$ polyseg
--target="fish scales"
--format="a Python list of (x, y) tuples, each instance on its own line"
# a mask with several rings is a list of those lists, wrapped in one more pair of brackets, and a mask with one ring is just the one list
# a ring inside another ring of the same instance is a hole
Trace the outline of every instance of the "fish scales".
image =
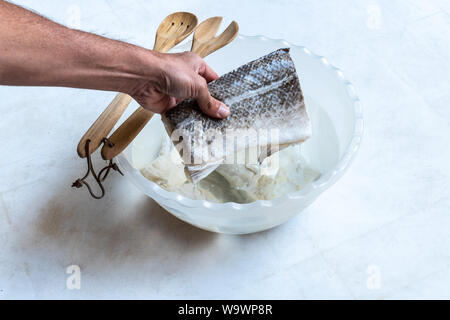
[[(277, 129), (280, 148), (285, 147), (291, 144), (303, 142), (311, 136), (311, 124), (305, 108), (304, 99), (294, 64), (289, 54), (289, 49), (280, 49), (244, 65), (228, 73), (208, 84), (211, 95), (217, 99), (224, 102), (231, 110), (230, 116), (225, 119), (213, 119), (202, 113), (195, 99), (187, 99), (167, 112), (162, 118), (169, 136), (176, 130), (183, 133), (183, 138), (178, 141), (179, 137), (173, 137), (174, 145), (184, 142), (182, 149), (178, 147), (185, 162), (187, 171), (194, 182), (199, 181), (217, 168), (223, 161), (228, 151), (218, 150), (223, 147), (223, 141), (219, 141), (218, 136), (226, 137), (227, 130), (240, 130), (241, 135), (255, 131)], [(257, 140), (249, 138), (237, 143), (232, 150), (233, 153), (251, 147), (268, 147), (269, 141), (258, 136)], [(200, 161), (194, 161), (194, 151), (201, 155)], [(206, 134), (208, 132), (216, 132), (216, 135)]]

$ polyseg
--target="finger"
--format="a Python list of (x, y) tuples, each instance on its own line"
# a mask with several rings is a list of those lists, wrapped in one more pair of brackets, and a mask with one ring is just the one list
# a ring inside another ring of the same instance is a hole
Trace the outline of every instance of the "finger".
[(174, 97), (167, 96), (166, 99), (166, 107), (167, 105), (165, 112), (171, 109), (177, 105), (178, 103), (176, 98)]
[(178, 104), (185, 100), (185, 98), (176, 98), (176, 104)]
[(229, 116), (230, 112), (229, 108), (224, 104), (211, 96), (209, 92), (208, 88), (204, 79), (199, 83), (197, 90), (197, 96), (195, 97), (198, 103), (201, 110), (206, 114), (211, 117), (216, 118), (221, 118), (219, 119), (225, 118)]
[(204, 64), (199, 73), (208, 83), (212, 81), (217, 79), (219, 77), (215, 71), (208, 65), (204, 62), (203, 62)]

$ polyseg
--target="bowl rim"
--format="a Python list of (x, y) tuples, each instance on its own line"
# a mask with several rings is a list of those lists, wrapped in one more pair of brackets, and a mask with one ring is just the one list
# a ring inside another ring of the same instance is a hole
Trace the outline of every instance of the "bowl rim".
[[(343, 83), (346, 89), (348, 95), (352, 102), (354, 114), (353, 134), (350, 142), (334, 168), (314, 181), (308, 184), (301, 190), (290, 192), (271, 200), (257, 200), (253, 202), (240, 204), (235, 202), (216, 203), (212, 201), (206, 200), (191, 199), (178, 193), (165, 190), (154, 182), (143, 177), (141, 173), (130, 164), (123, 152), (117, 156), (119, 166), (129, 169), (125, 171), (135, 171), (150, 184), (151, 190), (155, 193), (149, 195), (159, 202), (161, 198), (165, 201), (173, 202), (190, 209), (194, 208), (203, 207), (215, 211), (221, 211), (225, 209), (236, 211), (266, 207), (274, 207), (278, 204), (288, 200), (306, 198), (310, 193), (315, 192), (319, 193), (332, 186), (346, 171), (352, 162), (360, 146), (364, 128), (362, 109), (362, 105), (360, 100), (356, 93), (355, 87), (345, 77), (342, 71), (333, 65), (323, 56), (316, 54), (304, 46), (296, 45), (282, 39), (277, 39), (271, 38), (261, 35), (250, 36), (239, 34), (238, 38), (242, 40), (246, 39), (278, 42), (282, 45), (296, 48), (303, 51), (306, 54), (318, 60), (327, 68), (334, 72), (339, 81)], [(140, 189), (143, 188), (133, 179), (130, 180)], [(174, 48), (183, 46), (182, 44)]]

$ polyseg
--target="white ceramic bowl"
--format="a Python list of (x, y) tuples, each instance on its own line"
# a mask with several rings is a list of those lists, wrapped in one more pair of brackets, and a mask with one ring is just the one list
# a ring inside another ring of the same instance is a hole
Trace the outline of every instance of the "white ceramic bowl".
[[(295, 63), (305, 97), (306, 106), (312, 121), (313, 137), (302, 146), (302, 153), (314, 169), (321, 171), (321, 176), (300, 191), (289, 193), (270, 201), (261, 200), (246, 204), (241, 204), (230, 202), (221, 204), (208, 201), (190, 199), (176, 193), (166, 191), (142, 175), (139, 170), (158, 150), (165, 132), (159, 117), (154, 117), (133, 143), (118, 158), (118, 163), (125, 175), (142, 191), (175, 216), (184, 221), (200, 228), (219, 233), (242, 234), (261, 231), (279, 225), (300, 212), (311, 203), (324, 191), (339, 179), (346, 170), (359, 147), (363, 130), (361, 104), (352, 85), (345, 79), (341, 71), (333, 66), (323, 57), (316, 55), (306, 48), (294, 45), (282, 40), (275, 40), (260, 36), (246, 36), (240, 35), (233, 43), (206, 58), (207, 62), (220, 74), (224, 73), (277, 49), (285, 47), (291, 48), (290, 54)], [(190, 43), (174, 48), (174, 52), (190, 50)]]

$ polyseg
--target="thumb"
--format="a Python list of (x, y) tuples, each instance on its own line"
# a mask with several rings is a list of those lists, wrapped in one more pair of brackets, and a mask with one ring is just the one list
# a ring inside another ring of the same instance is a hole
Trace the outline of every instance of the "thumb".
[(223, 103), (212, 97), (208, 89), (207, 84), (204, 78), (199, 76), (196, 93), (198, 94), (194, 97), (197, 101), (201, 110), (206, 114), (211, 117), (216, 118), (221, 118), (219, 119), (225, 118), (229, 116), (230, 112), (229, 108)]

